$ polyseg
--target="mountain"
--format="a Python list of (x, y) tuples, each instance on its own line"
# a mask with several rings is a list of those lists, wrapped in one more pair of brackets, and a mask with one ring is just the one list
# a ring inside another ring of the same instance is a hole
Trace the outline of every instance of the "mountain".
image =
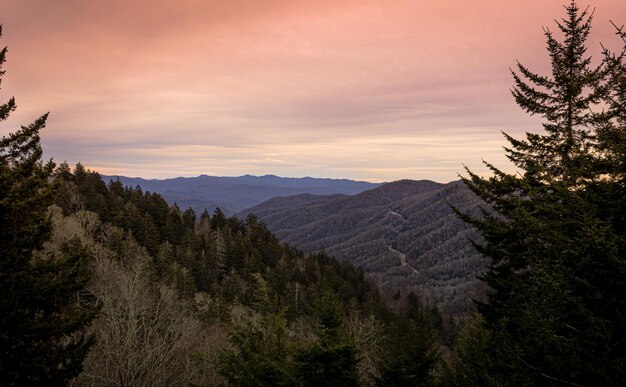
[(183, 210), (190, 207), (199, 214), (206, 208), (211, 214), (218, 206), (227, 216), (276, 196), (286, 196), (307, 193), (319, 195), (338, 194), (353, 195), (378, 186), (380, 184), (342, 179), (313, 178), (309, 177), (299, 178), (286, 178), (273, 175), (257, 176), (247, 175), (236, 177), (223, 177), (203, 175), (189, 178), (181, 177), (161, 180), (136, 178), (121, 176), (101, 176), (106, 183), (112, 180), (120, 179), (123, 185), (133, 187), (139, 186), (142, 190), (158, 193), (164, 197), (169, 204), (175, 203)]
[(352, 196), (303, 194), (287, 197), (276, 197), (239, 213), (242, 217), (250, 213), (256, 214), (282, 241), (308, 252), (323, 251), (363, 268), (366, 273), (377, 282), (388, 295), (393, 294), (399, 289), (402, 295), (414, 290), (429, 303), (439, 305), (444, 313), (455, 315), (471, 309), (471, 298), (481, 298), (485, 289), (476, 277), (483, 267), (481, 256), (471, 247), (470, 239), (478, 240), (479, 235), (452, 212), (451, 205), (463, 211), (477, 211), (479, 199), (467, 189), (461, 181), (444, 184), (427, 181), (403, 180), (382, 185)]

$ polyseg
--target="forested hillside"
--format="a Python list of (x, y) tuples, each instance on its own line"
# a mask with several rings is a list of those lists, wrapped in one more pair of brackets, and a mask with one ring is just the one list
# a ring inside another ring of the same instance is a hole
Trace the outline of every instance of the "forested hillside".
[[(44, 200), (30, 205), (46, 209), (51, 233), (35, 255), (52, 258), (59, 252), (79, 253), (83, 264), (82, 279), (70, 293), (78, 297), (77, 306), (91, 305), (90, 317), (72, 329), (79, 329), (87, 340), (82, 344), (88, 351), (73, 356), (77, 367), (63, 377), (76, 385), (275, 385), (319, 385), (331, 381), (338, 385), (367, 385), (412, 379), (429, 380), (437, 358), (438, 312), (423, 308), (417, 297), (408, 295), (406, 308), (395, 314), (383, 303), (375, 286), (365, 278), (363, 272), (324, 253), (307, 254), (283, 244), (252, 214), (245, 221), (226, 217), (218, 210), (212, 215), (204, 212), (198, 216), (190, 209), (182, 211), (176, 206), (169, 206), (160, 195), (124, 186), (118, 180), (106, 185), (98, 173), (87, 170), (79, 163), (73, 171), (65, 163), (53, 170), (48, 168), (49, 207)], [(49, 372), (31, 376), (26, 370), (17, 369), (10, 380), (56, 381), (59, 376)], [(407, 335), (416, 339), (409, 344), (398, 345)], [(64, 308), (63, 315), (69, 317), (76, 312)]]
[[(119, 180), (106, 185), (97, 173), (86, 170), (79, 164), (72, 174), (65, 163), (56, 171), (56, 206), (51, 211), (55, 223), (54, 246), (76, 236), (93, 249), (97, 257), (94, 262), (95, 281), (92, 288), (103, 308), (96, 322), (96, 343), (86, 363), (86, 371), (80, 376), (90, 383), (101, 379), (111, 381), (120, 370), (115, 368), (120, 356), (133, 358), (135, 370), (125, 369), (125, 382), (134, 384), (137, 373), (153, 361), (179, 362), (165, 365), (173, 370), (188, 366), (182, 356), (208, 350), (207, 356), (213, 356), (213, 344), (203, 347), (203, 341), (219, 340), (225, 349), (229, 329), (244, 329), (250, 322), (258, 329), (288, 329), (295, 334), (306, 334), (301, 340), (317, 340), (306, 330), (316, 312), (313, 308), (320, 296), (328, 298), (330, 306), (323, 304), (320, 309), (335, 305), (342, 314), (337, 319), (347, 321), (332, 329), (382, 329), (382, 321), (389, 321), (390, 315), (381, 301), (376, 288), (365, 279), (362, 272), (323, 253), (308, 255), (282, 244), (252, 215), (244, 221), (225, 217), (219, 210), (213, 215), (204, 212), (198, 216), (190, 209), (182, 211), (176, 206), (169, 207), (161, 196), (135, 188), (123, 187)], [(145, 347), (137, 353), (139, 343), (122, 345), (129, 337), (119, 331), (123, 325), (153, 318), (155, 326), (137, 329), (155, 348)], [(178, 354), (162, 360), (147, 356), (162, 344)], [(277, 319), (272, 327), (256, 327), (255, 321), (264, 314)], [(233, 367), (227, 374), (227, 378), (251, 365), (230, 364), (239, 360), (234, 354), (228, 364)], [(165, 380), (166, 375), (152, 373), (152, 381)], [(112, 365), (110, 370), (99, 365), (102, 361)], [(190, 373), (201, 378), (200, 369)], [(118, 318), (131, 312), (138, 315)], [(244, 325), (238, 328), (235, 322), (241, 320)], [(382, 339), (382, 331), (374, 333)], [(348, 352), (356, 349), (346, 346)]]
[(472, 298), (482, 298), (485, 288), (477, 278), (484, 265), (479, 255), (471, 245), (470, 241), (480, 239), (473, 229), (454, 214), (451, 205), (469, 213), (478, 209), (478, 198), (467, 189), (461, 181), (443, 184), (426, 181), (396, 181), (353, 196), (332, 195), (328, 196), (301, 195), (271, 199), (240, 213), (242, 217), (253, 212), (283, 241), (309, 252), (324, 251), (359, 267), (389, 295), (394, 295), (399, 291), (400, 295), (415, 292), (431, 305), (438, 305), (445, 314), (464, 313), (472, 309)]

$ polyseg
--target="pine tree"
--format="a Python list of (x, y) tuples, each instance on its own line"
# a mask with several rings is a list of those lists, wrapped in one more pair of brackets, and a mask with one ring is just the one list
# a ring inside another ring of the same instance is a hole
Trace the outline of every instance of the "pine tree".
[(293, 339), (289, 337), (287, 330), (287, 322), (284, 316), (284, 311), (277, 308), (266, 282), (261, 275), (257, 273), (253, 276), (256, 283), (254, 313), (250, 316), (245, 316), (236, 323), (229, 339), (235, 350), (229, 350), (221, 351), (218, 357), (220, 367), (219, 371), (230, 384), (241, 386), (287, 386), (300, 385), (294, 375), (293, 357), (291, 353), (293, 349)]
[(528, 133), (523, 141), (504, 134), (511, 145), (506, 150), (507, 157), (520, 170), (519, 174), (507, 173), (487, 163), (494, 176), (485, 179), (468, 170), (469, 178), (464, 179), (469, 188), (489, 204), (480, 217), (461, 215), (481, 231), (485, 242), (475, 247), (492, 261), (482, 278), (492, 291), (487, 302), (477, 304), (489, 332), (486, 359), (490, 359), (489, 380), (482, 380), (480, 384), (546, 385), (614, 385), (624, 379), (626, 341), (625, 332), (626, 310), (622, 295), (626, 293), (626, 262), (624, 258), (623, 227), (613, 210), (624, 209), (624, 190), (601, 167), (607, 165), (600, 128), (605, 127), (612, 114), (602, 114), (602, 105), (616, 90), (611, 78), (617, 69), (606, 60), (594, 68), (586, 52), (585, 44), (590, 32), (592, 16), (572, 2), (567, 9), (567, 17), (556, 24), (565, 38), (559, 42), (550, 30), (545, 31), (552, 67), (550, 76), (535, 74), (519, 63), (513, 75), (515, 84), (512, 93), (519, 106), (528, 113), (544, 118), (543, 133)]
[[(47, 210), (52, 201), (52, 186), (49, 182), (54, 170), (53, 161), (43, 164), (39, 132), (45, 125), (48, 114), (44, 114), (33, 123), (0, 139), (0, 233), (0, 385), (63, 385), (80, 372), (83, 359), (91, 343), (91, 338), (85, 335), (82, 330), (94, 316), (96, 310), (92, 302), (78, 297), (88, 278), (85, 269), (88, 252), (77, 240), (69, 241), (56, 256), (44, 256), (38, 252), (50, 235), (51, 225)], [(16, 107), (15, 101), (12, 97), (8, 102), (0, 106), (0, 120), (5, 120)], [(0, 65), (4, 64), (7, 48), (0, 51)]]
[(358, 356), (355, 346), (347, 341), (343, 334), (342, 330), (344, 323), (344, 308), (337, 294), (328, 288), (321, 290), (319, 295), (315, 299), (312, 306), (312, 314), (315, 319), (314, 330), (319, 342), (296, 353), (296, 373), (300, 380), (302, 385), (309, 386), (329, 385), (336, 386), (356, 386), (358, 382)]
[(604, 53), (605, 61), (607, 65), (608, 91), (604, 98), (608, 110), (602, 114), (597, 115), (596, 123), (598, 136), (598, 149), (602, 157), (596, 165), (597, 173), (603, 176), (603, 181), (608, 181), (612, 183), (618, 183), (622, 188), (626, 187), (626, 32), (623, 27), (616, 29), (624, 44), (622, 51), (618, 54), (613, 53), (605, 48)]
[(407, 299), (408, 306), (406, 311), (402, 311), (390, 327), (393, 331), (389, 334), (387, 355), (383, 364), (380, 377), (377, 381), (377, 385), (384, 386), (428, 386), (433, 384), (433, 372), (437, 363), (438, 357), (436, 334), (430, 326), (427, 313), (414, 293), (410, 293)]
[(589, 166), (591, 149), (595, 136), (589, 130), (595, 118), (592, 108), (601, 102), (607, 91), (602, 82), (606, 75), (605, 65), (593, 67), (585, 45), (591, 29), (592, 16), (586, 10), (581, 12), (574, 1), (567, 8), (567, 17), (556, 25), (564, 36), (563, 42), (559, 42), (548, 28), (544, 29), (547, 42), (547, 48), (552, 66), (551, 76), (546, 76), (534, 73), (518, 62), (517, 66), (519, 73), (512, 71), (515, 84), (512, 93), (518, 105), (530, 115), (539, 115), (546, 120), (543, 126), (545, 134), (527, 133), (526, 140), (519, 140), (504, 134), (512, 146), (507, 149), (507, 156), (518, 168), (522, 169), (527, 177), (536, 180), (540, 183), (559, 182), (572, 188), (582, 180), (593, 177)]

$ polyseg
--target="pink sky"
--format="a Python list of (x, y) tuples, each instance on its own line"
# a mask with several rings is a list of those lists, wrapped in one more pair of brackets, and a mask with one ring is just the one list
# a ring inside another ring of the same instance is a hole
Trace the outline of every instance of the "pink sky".
[[(46, 156), (58, 161), (79, 162), (102, 173), (155, 178), (204, 175), (272, 174), (291, 176), (341, 177), (377, 181), (407, 178), (454, 181), (463, 164), (482, 172), (481, 158), (506, 168), (501, 130), (517, 136), (540, 129), (539, 121), (520, 112), (510, 95), (511, 77), (508, 70), (517, 60), (536, 71), (549, 69), (542, 26), (554, 28), (554, 19), (564, 17), (563, 1), (533, 0), (519, 1), (487, 0), (457, 1), (381, 0), (233, 0), (225, 1), (177, 0), (0, 0), (0, 18), (5, 30), (0, 44), (10, 46), (1, 95), (3, 100), (15, 95), (19, 109), (0, 128), (2, 136), (49, 110), (52, 116), (42, 134)], [(597, 8), (588, 53), (599, 59), (599, 41), (611, 47), (618, 44), (609, 21), (626, 24), (626, 3), (622, 0), (608, 0), (578, 4)]]

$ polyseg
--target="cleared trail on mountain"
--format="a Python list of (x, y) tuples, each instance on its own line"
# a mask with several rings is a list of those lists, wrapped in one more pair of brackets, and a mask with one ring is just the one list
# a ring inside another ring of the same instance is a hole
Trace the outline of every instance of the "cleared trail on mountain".
[[(406, 255), (403, 253), (395, 249), (390, 245), (389, 244), (388, 248), (391, 252), (396, 254), (398, 255), (400, 259), (401, 265), (410, 268), (415, 274), (419, 274), (419, 271), (417, 270), (406, 261)], [(403, 215), (396, 211), (390, 208), (386, 215), (390, 215), (392, 216), (399, 217), (402, 221), (407, 222)]]
[(419, 274), (419, 271), (414, 268), (414, 267), (407, 263), (405, 254), (395, 249), (390, 245), (389, 244), (388, 249), (393, 253), (395, 253), (399, 255), (401, 264), (403, 266), (405, 266), (412, 270), (415, 274)]
[(389, 210), (386, 214), (399, 217), (405, 222), (407, 221), (402, 214), (399, 213), (391, 209), (389, 209)]

